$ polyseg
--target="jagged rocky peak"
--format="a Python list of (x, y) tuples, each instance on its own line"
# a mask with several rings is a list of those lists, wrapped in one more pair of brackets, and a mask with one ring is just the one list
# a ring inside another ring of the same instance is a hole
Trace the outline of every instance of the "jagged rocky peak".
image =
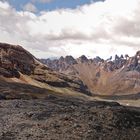
[(62, 56), (58, 59), (61, 61), (64, 61), (65, 58)]
[(77, 64), (77, 61), (70, 55), (69, 55), (65, 57), (62, 56), (58, 59), (50, 60), (52, 59), (41, 59), (40, 61), (45, 64), (52, 69), (57, 71), (61, 71), (65, 70), (71, 65)]
[(105, 66), (106, 67), (104, 67), (106, 71), (113, 71), (117, 69), (119, 69), (123, 67), (124, 69), (128, 71), (132, 71), (135, 70), (140, 72), (140, 51), (136, 52), (135, 56), (131, 57), (130, 58), (128, 54), (124, 55), (126, 56), (120, 55), (122, 56), (115, 55), (115, 59), (112, 61), (106, 61)]
[(88, 58), (84, 55), (80, 56), (77, 60), (82, 63), (87, 62), (88, 62)]
[(138, 64), (140, 64), (140, 51), (137, 52), (135, 57), (137, 58)]
[(102, 62), (103, 64), (104, 60), (105, 59), (103, 59), (98, 56), (97, 56), (92, 60), (96, 63), (101, 63)]
[[(112, 56), (105, 60), (101, 58), (98, 56), (92, 59), (88, 59), (85, 55), (83, 55), (80, 57), (76, 59), (69, 55), (65, 57), (61, 56), (59, 59), (53, 60), (46, 60), (45, 64), (46, 64), (51, 68), (54, 70), (60, 71), (60, 72), (70, 69), (68, 68), (72, 68), (74, 64), (77, 64), (90, 62), (91, 64), (93, 63), (98, 65), (96, 66), (101, 66), (105, 71), (109, 72), (117, 70), (123, 68), (125, 70), (131, 71), (132, 70), (140, 71), (140, 51), (138, 51), (134, 57), (129, 57), (129, 55), (128, 54), (119, 56), (116, 54), (114, 58), (114, 60)], [(43, 60), (42, 62), (44, 63)]]
[(72, 65), (72, 64), (76, 64), (76, 61), (72, 56), (68, 55), (70, 56), (66, 56), (64, 60), (66, 63)]
[(107, 71), (112, 71), (123, 68), (127, 63), (129, 58), (130, 57), (126, 54), (125, 56), (121, 55), (119, 57), (116, 53), (115, 58), (115, 59), (111, 61), (107, 61), (107, 65), (106, 63), (105, 68)]
[(67, 55), (66, 57), (61, 56), (58, 60), (57, 58), (57, 61), (69, 64), (70, 65), (77, 63), (76, 62), (76, 61), (71, 55)]
[(139, 72), (140, 72), (140, 51), (137, 51), (134, 57), (130, 57), (128, 61), (128, 65), (127, 65), (129, 69), (129, 70), (133, 71), (131, 70), (135, 70)]

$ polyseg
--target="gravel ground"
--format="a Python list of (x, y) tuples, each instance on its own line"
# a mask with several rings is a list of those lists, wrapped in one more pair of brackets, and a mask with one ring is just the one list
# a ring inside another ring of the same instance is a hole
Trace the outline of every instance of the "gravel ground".
[(140, 108), (136, 108), (124, 107), (114, 102), (110, 103), (106, 102), (93, 101), (91, 102), (74, 99), (65, 99), (54, 97), (43, 100), (0, 100), (0, 140), (140, 140)]

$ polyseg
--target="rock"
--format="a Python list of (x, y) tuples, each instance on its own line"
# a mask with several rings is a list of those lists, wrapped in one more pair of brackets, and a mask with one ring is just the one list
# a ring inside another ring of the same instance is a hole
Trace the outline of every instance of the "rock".
[(130, 71), (136, 70), (136, 71), (140, 72), (140, 51), (138, 51), (134, 57), (130, 58), (128, 65), (127, 63), (127, 67), (128, 67)]
[(71, 56), (66, 56), (64, 59), (65, 62), (69, 65), (73, 65), (77, 63), (75, 59)]
[(78, 61), (81, 63), (88, 62), (88, 60), (86, 56), (84, 55), (80, 56), (77, 60)]
[[(85, 56), (84, 55), (77, 59), (75, 59), (77, 63), (72, 64), (74, 63), (68, 64), (69, 63), (64, 64), (60, 63), (60, 60), (55, 60), (57, 61), (59, 65), (55, 65), (55, 70), (70, 76), (75, 76), (78, 78), (86, 85), (90, 92), (94, 93), (105, 94), (130, 94), (130, 90), (132, 94), (137, 94), (140, 90), (139, 74), (140, 72), (140, 51), (138, 51), (135, 56), (131, 57), (125, 54), (125, 58), (122, 54), (121, 56), (115, 55), (115, 59), (113, 61), (111, 56), (109, 59), (105, 60), (97, 56), (97, 57), (93, 59), (89, 59)], [(54, 61), (51, 61), (52, 65), (54, 64)], [(50, 64), (50, 68), (54, 69), (52, 68)], [(64, 62), (65, 58), (63, 58)]]
[(96, 63), (103, 63), (105, 61), (98, 56), (92, 60)]
[[(5, 73), (7, 72), (6, 76), (11, 77), (15, 77), (13, 76), (19, 77), (19, 75), (18, 71), (24, 74), (31, 75), (29, 74), (33, 73), (34, 69), (34, 58), (30, 53), (25, 50), (20, 46), (11, 45), (4, 43), (0, 43), (0, 64), (1, 68), (5, 69)], [(2, 72), (1, 70), (1, 74), (2, 76)], [(3, 75), (5, 76), (4, 72)]]

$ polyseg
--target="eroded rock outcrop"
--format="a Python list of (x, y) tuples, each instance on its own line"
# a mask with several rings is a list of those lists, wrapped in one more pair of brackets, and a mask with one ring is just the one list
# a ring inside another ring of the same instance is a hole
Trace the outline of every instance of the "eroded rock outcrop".
[(34, 58), (30, 53), (25, 50), (20, 46), (16, 45), (18, 46), (11, 45), (4, 43), (0, 43), (0, 74), (8, 77), (14, 77), (12, 76), (19, 77), (19, 73), (17, 72), (21, 72), (21, 73), (29, 75), (33, 73), (35, 65), (34, 64)]
[(130, 58), (128, 62), (127, 66), (129, 69), (130, 70), (135, 70), (139, 72), (140, 72), (140, 51), (138, 51), (135, 56)]

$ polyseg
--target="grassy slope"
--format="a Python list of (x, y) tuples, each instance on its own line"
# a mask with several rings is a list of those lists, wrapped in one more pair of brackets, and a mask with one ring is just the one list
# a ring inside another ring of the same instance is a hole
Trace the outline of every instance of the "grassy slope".
[(89, 98), (88, 96), (83, 94), (79, 92), (74, 91), (70, 89), (64, 88), (58, 88), (50, 86), (44, 83), (39, 82), (27, 76), (23, 75), (22, 75), (20, 79), (14, 78), (8, 79), (10, 78), (0, 77), (0, 97), (3, 98), (9, 99), (22, 98), (28, 99), (33, 98), (46, 98), (50, 95), (61, 96), (66, 96), (66, 97), (70, 96), (70, 97), (72, 96), (76, 98), (88, 99)]

